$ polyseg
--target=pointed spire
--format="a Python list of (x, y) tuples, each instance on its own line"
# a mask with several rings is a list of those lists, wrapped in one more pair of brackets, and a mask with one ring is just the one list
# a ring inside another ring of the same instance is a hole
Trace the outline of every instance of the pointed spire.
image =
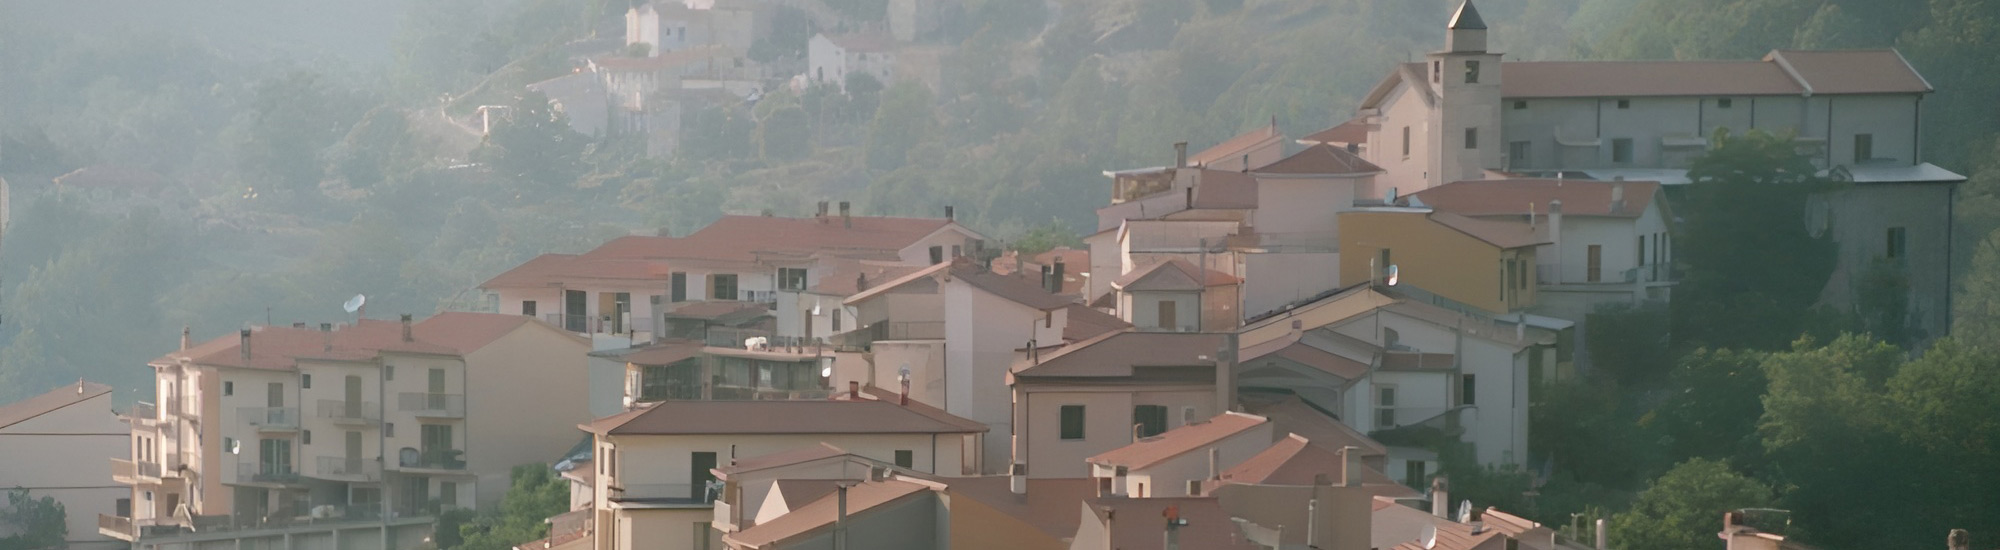
[(1485, 30), (1487, 27), (1471, 0), (1466, 0), (1455, 13), (1447, 29), (1460, 30)]

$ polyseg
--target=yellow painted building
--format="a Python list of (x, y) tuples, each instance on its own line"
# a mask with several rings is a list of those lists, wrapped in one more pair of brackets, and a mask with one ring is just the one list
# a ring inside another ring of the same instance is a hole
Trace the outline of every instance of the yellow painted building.
[(1523, 310), (1535, 303), (1536, 246), (1547, 242), (1527, 223), (1479, 220), (1423, 208), (1383, 207), (1338, 213), (1340, 244), (1340, 281), (1352, 283), (1369, 280), (1380, 275), (1380, 266), (1395, 265), (1398, 269), (1399, 287), (1411, 287), (1494, 314)]

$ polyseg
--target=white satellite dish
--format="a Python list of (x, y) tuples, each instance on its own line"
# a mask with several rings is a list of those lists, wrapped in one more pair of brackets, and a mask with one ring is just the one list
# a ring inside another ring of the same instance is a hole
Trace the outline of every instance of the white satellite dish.
[(365, 295), (358, 294), (345, 302), (342, 307), (348, 313), (354, 313), (361, 309), (365, 304), (366, 300)]
[(1422, 547), (1428, 550), (1433, 549), (1437, 541), (1437, 530), (1434, 524), (1426, 524), (1421, 533), (1420, 540)]
[(830, 378), (834, 370), (830, 367), (824, 367), (821, 372), (822, 377)]
[(1472, 506), (1469, 500), (1462, 500), (1458, 510), (1457, 518), (1460, 523), (1471, 523)]
[(241, 440), (231, 439), (229, 445), (228, 452), (232, 455), (239, 455), (241, 448)]
[(1387, 286), (1397, 286), (1399, 279), (1399, 270), (1397, 265), (1391, 264), (1385, 268), (1385, 282)]

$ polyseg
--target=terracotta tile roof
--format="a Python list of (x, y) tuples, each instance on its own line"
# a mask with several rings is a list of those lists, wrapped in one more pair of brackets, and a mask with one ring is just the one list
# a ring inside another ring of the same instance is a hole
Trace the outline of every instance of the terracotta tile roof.
[(944, 271), (953, 268), (951, 263), (941, 263), (925, 267), (899, 277), (894, 278), (849, 296), (844, 300), (844, 304), (857, 304), (887, 293), (897, 288), (921, 279), (934, 278)]
[(1071, 249), (1067, 247), (1059, 247), (1055, 249), (1035, 255), (1031, 258), (1023, 259), (1016, 252), (1010, 251), (993, 261), (990, 267), (994, 273), (1005, 275), (1015, 275), (1033, 284), (1040, 285), (1041, 269), (1054, 263), (1056, 258), (1061, 258), (1064, 265), (1064, 276), (1060, 294), (1069, 295), (1081, 295), (1091, 268), (1088, 251)]
[(884, 401), (800, 400), (796, 401), (665, 401), (636, 410), (601, 418), (579, 428), (601, 435), (706, 435), (710, 434), (755, 435), (784, 434), (975, 433), (988, 431), (986, 427), (971, 421), (947, 422), (925, 413)]
[(1041, 357), (1039, 364), (1019, 363), (1013, 374), (1018, 377), (1133, 377), (1137, 367), (1213, 367), (1216, 355), (1224, 343), (1223, 335), (1208, 333), (1135, 332), (1124, 331), (1108, 333), (1092, 339), (1066, 345)]
[(851, 228), (836, 214), (825, 217), (792, 218), (736, 215), (726, 216), (687, 237), (696, 247), (695, 251), (727, 253), (739, 248), (747, 253), (763, 251), (796, 253), (835, 252), (846, 250), (881, 251), (891, 252), (898, 251), (939, 230), (956, 224), (949, 219), (855, 216), (847, 219)]
[[(860, 398), (896, 404), (905, 409), (928, 417), (939, 422), (956, 426), (967, 432), (983, 432), (991, 429), (982, 423), (954, 415), (940, 408), (912, 399), (902, 403), (900, 391), (887, 389), (872, 385), (862, 385), (860, 393)], [(839, 392), (832, 397), (836, 400), (852, 399), (847, 392)]]
[(857, 33), (841, 35), (825, 35), (830, 42), (848, 52), (887, 52), (895, 50), (898, 44), (893, 37), (885, 34), (867, 33)]
[(1200, 166), (1213, 162), (1239, 156), (1250, 150), (1266, 145), (1283, 137), (1274, 124), (1251, 130), (1233, 137), (1214, 146), (1189, 156), (1187, 161), (1190, 166)]
[(845, 455), (847, 452), (835, 446), (822, 442), (816, 445), (754, 457), (736, 460), (734, 464), (715, 468), (716, 472), (726, 475), (733, 475), (772, 468), (792, 465)]
[(1111, 332), (1129, 329), (1132, 325), (1116, 317), (1080, 303), (1072, 303), (1067, 306), (1067, 316), (1062, 339), (1068, 342), (1078, 342)]
[(1318, 144), (1306, 148), (1295, 154), (1252, 171), (1256, 175), (1283, 175), (1306, 176), (1331, 175), (1363, 175), (1380, 173), (1384, 170), (1342, 147), (1325, 144)]
[(803, 261), (816, 256), (897, 261), (899, 251), (944, 228), (958, 226), (950, 220), (927, 218), (853, 217), (844, 221), (839, 216), (799, 218), (729, 215), (686, 237), (629, 236), (617, 238), (581, 255), (545, 254), (482, 283), (481, 288), (543, 287), (580, 279), (644, 280), (666, 280), (672, 270), (666, 264), (676, 260), (750, 267), (760, 259), (790, 259)]
[(1299, 341), (1299, 336), (1295, 334), (1286, 338), (1276, 339), (1252, 347), (1244, 348), (1240, 355), (1240, 362), (1248, 362), (1268, 357), (1281, 358), (1315, 368), (1346, 380), (1355, 380), (1366, 375), (1369, 365), (1313, 346)]
[(1050, 538), (1058, 541), (1074, 536), (1080, 519), (1080, 505), (1096, 498), (1096, 481), (1089, 478), (1028, 478), (1026, 494), (1012, 494), (1009, 477), (1002, 475), (943, 479), (948, 485), (947, 493), (957, 497), (965, 497), (1034, 527)]
[[(839, 512), (838, 495), (829, 494), (767, 522), (723, 536), (731, 545), (755, 548), (769, 545), (832, 527)], [(859, 514), (876, 507), (937, 489), (934, 484), (922, 483), (895, 478), (884, 480), (863, 482), (848, 489), (846, 493), (846, 509), (850, 516)]]
[(1236, 523), (1214, 498), (1183, 497), (1177, 498), (1103, 499), (1094, 502), (1095, 519), (1103, 521), (1102, 508), (1109, 507), (1116, 512), (1118, 520), (1111, 522), (1111, 547), (1123, 550), (1164, 550), (1165, 543), (1160, 519), (1168, 507), (1174, 507), (1188, 524), (1180, 528), (1179, 546), (1184, 549), (1247, 550), (1260, 548), (1245, 537)]
[(1502, 68), (1506, 76), (1503, 81), (1501, 95), (1507, 98), (1638, 97), (1659, 96), (1714, 96), (1801, 95), (1805, 90), (1776, 64), (1757, 61), (1540, 61), (1536, 62), (1505, 62)]
[[(1339, 451), (1313, 444), (1306, 438), (1297, 434), (1289, 434), (1264, 451), (1220, 473), (1220, 483), (1287, 485), (1312, 485), (1323, 475), (1327, 481), (1338, 484), (1344, 481), (1345, 460)], [(1382, 472), (1363, 466), (1361, 474), (1361, 485), (1374, 489), (1377, 495), (1395, 497), (1416, 497), (1422, 494), (1390, 479)]]
[(1309, 135), (1296, 141), (1306, 144), (1366, 144), (1369, 127), (1365, 118), (1355, 118), (1330, 128)]
[[(20, 400), (0, 406), (0, 430), (45, 414), (112, 392), (113, 388), (107, 385), (82, 381), (76, 383), (60, 386), (42, 394)], [(103, 410), (104, 415), (112, 414), (110, 410)]]
[(1129, 445), (1087, 458), (1087, 463), (1108, 466), (1122, 466), (1132, 469), (1140, 469), (1201, 448), (1267, 423), (1269, 419), (1259, 416), (1231, 411), (1202, 422), (1187, 425), (1167, 431), (1159, 435), (1142, 439)]
[(1926, 93), (1933, 91), (1932, 87), (1895, 49), (1876, 49), (1872, 50), (1775, 50), (1766, 55), (1765, 60), (1789, 67), (1801, 77), (1815, 94)]
[(1257, 208), (1258, 181), (1247, 173), (1221, 170), (1198, 169), (1194, 191), (1192, 209), (1252, 209)]
[(1240, 278), (1214, 270), (1201, 268), (1183, 259), (1170, 258), (1164, 261), (1136, 268), (1112, 282), (1112, 288), (1128, 291), (1197, 291), (1207, 287), (1235, 285), (1243, 282)]
[(636, 350), (625, 353), (619, 358), (628, 363), (646, 366), (665, 366), (702, 356), (705, 345), (703, 341), (687, 340), (668, 340), (637, 348)]
[(1343, 447), (1352, 446), (1362, 448), (1362, 456), (1387, 456), (1387, 448), (1382, 444), (1305, 403), (1295, 395), (1288, 395), (1274, 402), (1264, 402), (1248, 398), (1244, 399), (1245, 410), (1271, 419), (1275, 431), (1301, 435), (1313, 444), (1327, 450), (1337, 450)]
[(1477, 533), (1473, 532), (1471, 526), (1453, 522), (1437, 522), (1437, 536), (1435, 545), (1428, 548), (1419, 541), (1409, 541), (1394, 546), (1392, 550), (1499, 550), (1504, 548), (1506, 536), (1498, 530), (1487, 528)]
[(276, 326), (259, 326), (252, 329), (250, 359), (245, 361), (240, 350), (240, 334), (229, 334), (183, 350), (174, 351), (154, 360), (154, 364), (174, 363), (183, 360), (202, 365), (223, 367), (294, 370), (298, 359), (319, 359), (361, 361), (374, 358), (382, 352), (395, 352), (458, 356), (459, 352), (454, 348), (421, 340), (407, 342), (402, 339), (402, 324), (396, 321), (364, 319), (355, 324), (343, 326), (328, 333), (317, 329)]
[(987, 271), (968, 261), (955, 262), (951, 269), (952, 276), (971, 285), (994, 295), (1028, 307), (1044, 311), (1050, 311), (1064, 308), (1076, 301), (1072, 298), (1050, 293), (1033, 283), (1016, 276), (1002, 275)]
[(1381, 358), (1382, 368), (1386, 370), (1438, 370), (1450, 368), (1455, 362), (1454, 354), (1436, 353), (1398, 352), (1387, 352)]
[(831, 261), (831, 268), (819, 278), (819, 282), (808, 289), (807, 293), (841, 297), (851, 296), (863, 290), (912, 273), (925, 267), (876, 261), (845, 259), (836, 259)]
[[(1413, 193), (1406, 197), (1434, 210), (1472, 217), (1501, 216), (1527, 217), (1531, 205), (1539, 220), (1550, 212), (1551, 201), (1561, 200), (1564, 215), (1637, 218), (1650, 206), (1660, 187), (1657, 182), (1533, 179), (1504, 179), (1455, 182)], [(1614, 188), (1623, 185), (1622, 201), (1613, 201)]]
[(1475, 219), (1447, 212), (1434, 211), (1427, 216), (1435, 222), (1502, 249), (1520, 248), (1548, 244), (1547, 239), (1538, 237), (1533, 229), (1525, 222), (1502, 221)]
[[(417, 340), (438, 344), (457, 350), (461, 354), (469, 354), (494, 342), (524, 325), (533, 324), (549, 325), (529, 316), (488, 313), (460, 312), (443, 312), (417, 323), (413, 327), (413, 334)], [(586, 338), (555, 329), (566, 337), (586, 343)]]

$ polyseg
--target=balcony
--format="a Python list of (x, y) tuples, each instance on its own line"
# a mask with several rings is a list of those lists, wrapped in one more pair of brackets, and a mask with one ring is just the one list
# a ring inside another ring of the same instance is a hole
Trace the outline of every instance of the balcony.
[(296, 431), (299, 427), (299, 412), (297, 408), (289, 407), (244, 407), (238, 409), (238, 417), (248, 424), (263, 432)]
[(145, 402), (135, 402), (133, 406), (127, 414), (129, 418), (141, 420), (159, 420), (157, 407), (153, 403)]
[(132, 518), (99, 514), (98, 519), (99, 533), (107, 537), (129, 542), (136, 540), (137, 534)]
[(410, 392), (398, 393), (399, 403), (399, 411), (411, 413), (418, 417), (462, 419), (465, 414), (463, 394)]
[(457, 449), (428, 449), (421, 451), (406, 448), (401, 454), (397, 463), (398, 468), (404, 470), (429, 470), (449, 472), (463, 471), (466, 467), (466, 462), (463, 457), (465, 451)]
[(338, 425), (371, 426), (379, 425), (381, 421), (378, 403), (327, 399), (317, 401), (317, 416)]
[(236, 473), (237, 483), (280, 484), (296, 484), (300, 482), (300, 475), (288, 464), (253, 462), (239, 462)]
[(731, 503), (721, 500), (713, 501), (714, 511), (712, 522), (713, 527), (726, 533), (740, 530), (735, 515), (735, 507)]
[(156, 483), (160, 481), (162, 469), (161, 464), (152, 462), (137, 462), (120, 459), (110, 459), (114, 481), (123, 484), (133, 484)]
[(375, 481), (381, 479), (381, 467), (377, 460), (370, 458), (356, 458), (334, 457), (318, 457), (314, 477), (337, 480), (350, 481)]
[(670, 484), (618, 484), (609, 487), (609, 500), (621, 502), (638, 502), (699, 505), (705, 507), (716, 502), (715, 495), (720, 492), (720, 484), (712, 489), (701, 486), (684, 483)]
[(588, 334), (647, 335), (652, 334), (652, 319), (647, 317), (635, 317), (629, 312), (624, 312), (616, 320), (607, 314), (598, 316), (551, 313), (542, 315), (544, 321), (572, 332)]

